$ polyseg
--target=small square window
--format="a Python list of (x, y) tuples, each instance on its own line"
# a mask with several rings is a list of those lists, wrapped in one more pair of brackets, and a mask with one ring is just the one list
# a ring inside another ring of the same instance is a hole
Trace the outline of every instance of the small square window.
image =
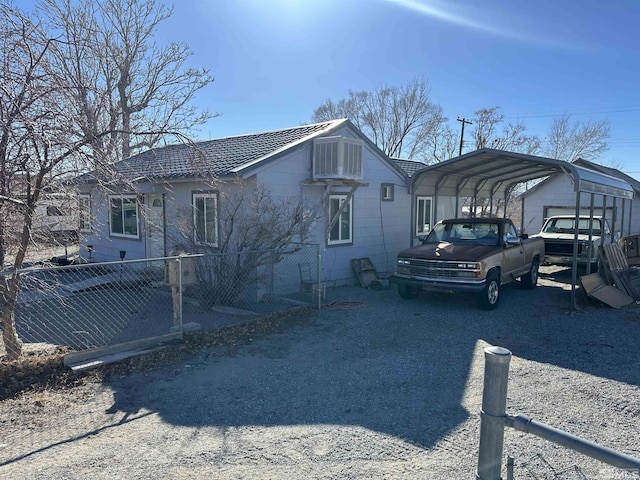
[(384, 201), (393, 201), (394, 199), (394, 184), (388, 183), (383, 183), (381, 186), (381, 200)]

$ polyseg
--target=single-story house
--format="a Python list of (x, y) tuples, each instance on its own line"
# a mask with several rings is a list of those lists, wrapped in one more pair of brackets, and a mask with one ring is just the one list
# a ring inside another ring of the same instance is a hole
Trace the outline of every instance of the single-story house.
[[(563, 174), (554, 174), (543, 180), (521, 195), (523, 210), (523, 217), (524, 233), (534, 234), (540, 231), (545, 220), (552, 215), (570, 214), (574, 216), (577, 204), (570, 177)], [(593, 212), (595, 216), (604, 215), (612, 226), (613, 230), (623, 236), (640, 233), (640, 182), (617, 169), (601, 165), (582, 159), (576, 159), (572, 164), (612, 177), (625, 181), (633, 188), (635, 194), (633, 199), (624, 203), (614, 197), (607, 196), (604, 201), (602, 195), (594, 194), (594, 207)], [(582, 194), (580, 198), (581, 209), (580, 214), (589, 215), (591, 208), (591, 194)]]
[(118, 261), (124, 251), (127, 259), (157, 258), (167, 255), (179, 246), (175, 230), (186, 210), (191, 219), (189, 235), (195, 245), (203, 245), (214, 251), (219, 245), (219, 229), (223, 204), (234, 192), (265, 187), (278, 199), (296, 201), (303, 200), (317, 208), (318, 215), (308, 240), (321, 245), (322, 277), (332, 285), (353, 283), (355, 278), (350, 259), (368, 257), (379, 273), (394, 270), (397, 252), (409, 244), (411, 197), (408, 191), (408, 176), (405, 169), (418, 162), (396, 162), (388, 158), (381, 150), (346, 118), (278, 130), (154, 148), (116, 163), (113, 167), (130, 182), (106, 186), (86, 176), (79, 186), (81, 203), (81, 255), (96, 261)]

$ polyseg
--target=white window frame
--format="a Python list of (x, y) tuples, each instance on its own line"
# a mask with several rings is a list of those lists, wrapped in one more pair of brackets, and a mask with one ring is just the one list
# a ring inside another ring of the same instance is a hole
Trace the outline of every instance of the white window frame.
[[(348, 201), (348, 205), (341, 214), (341, 216), (330, 231), (327, 239), (328, 245), (336, 245), (353, 244), (353, 196)], [(332, 206), (335, 200), (339, 200), (339, 205), (342, 205), (343, 201), (347, 201), (348, 195), (344, 194), (332, 194), (329, 198), (329, 206), (328, 211), (330, 223), (335, 213), (332, 209)], [(345, 232), (343, 232), (343, 216), (348, 215), (348, 231), (349, 235), (347, 239), (345, 236)], [(332, 240), (330, 236), (336, 227), (338, 230), (338, 239)]]
[(84, 194), (78, 196), (79, 200), (79, 219), (78, 217), (79, 224), (79, 228), (80, 232), (92, 232), (91, 211), (91, 196)]
[[(218, 247), (218, 192), (200, 192), (192, 194), (193, 224), (193, 237), (196, 245), (204, 245), (212, 247)], [(199, 211), (196, 205), (196, 199), (203, 199), (204, 213), (203, 225), (207, 225), (207, 219), (210, 213), (206, 207), (206, 200), (210, 199), (214, 199), (214, 211), (212, 212), (214, 216), (213, 239), (207, 238), (207, 233), (205, 230), (205, 237), (203, 242), (200, 238), (199, 239), (197, 226), (199, 225), (198, 218)]]
[[(110, 236), (123, 238), (140, 239), (140, 215), (138, 202), (136, 194), (125, 194), (121, 195), (109, 195), (109, 206), (108, 210), (109, 216), (109, 230)], [(124, 205), (125, 200), (131, 201), (132, 199), (135, 206), (136, 228), (136, 234), (129, 234), (125, 233), (125, 223), (126, 217)], [(113, 200), (119, 200), (121, 203), (121, 210), (122, 232), (114, 232), (113, 229), (112, 212)]]
[[(415, 205), (416, 209), (416, 236), (427, 235), (433, 227), (433, 197), (429, 196), (417, 196)], [(419, 204), (423, 203), (426, 204), (428, 201), (428, 209), (423, 206), (422, 211), (422, 218), (420, 218), (421, 209)], [(425, 218), (427, 214), (429, 218)]]
[(394, 199), (394, 184), (392, 183), (382, 183), (381, 186), (381, 200), (384, 201), (393, 201)]

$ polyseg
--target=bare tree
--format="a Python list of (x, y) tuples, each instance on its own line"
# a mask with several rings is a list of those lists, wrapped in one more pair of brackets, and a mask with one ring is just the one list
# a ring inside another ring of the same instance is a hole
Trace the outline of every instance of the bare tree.
[(372, 91), (349, 91), (348, 97), (337, 101), (327, 100), (315, 110), (312, 117), (313, 121), (319, 122), (339, 118), (348, 118), (386, 154), (391, 157), (399, 157), (420, 160), (430, 160), (431, 147), (442, 126), (446, 121), (441, 107), (430, 100), (430, 88), (426, 80), (414, 80), (402, 86), (381, 86)]
[[(97, 130), (87, 131), (81, 128), (75, 104), (78, 90), (86, 89), (92, 96), (101, 94), (60, 68), (58, 49), (59, 40), (51, 38), (48, 32), (17, 9), (2, 3), (0, 7), (0, 34), (3, 41), (0, 45), (0, 253), (3, 257), (8, 240), (15, 240), (17, 250), (11, 275), (0, 280), (0, 302), (3, 306), (2, 315), (3, 340), (9, 358), (14, 359), (20, 357), (22, 346), (16, 330), (14, 313), (20, 280), (20, 269), (33, 240), (34, 214), (44, 192), (51, 187), (60, 186), (62, 181), (95, 167), (92, 154), (94, 146), (103, 139), (126, 132), (134, 141), (143, 136), (156, 136), (167, 132), (152, 129), (124, 131), (119, 125), (99, 124)], [(94, 178), (114, 181), (110, 170), (94, 170)], [(4, 223), (7, 217), (16, 221), (12, 224)]]
[(430, 157), (423, 158), (423, 161), (428, 164), (448, 160), (458, 155), (459, 149), (459, 133), (446, 124), (443, 124), (436, 135), (429, 139), (429, 145)]
[(260, 268), (279, 263), (286, 253), (291, 253), (310, 238), (311, 229), (319, 214), (318, 206), (299, 198), (274, 196), (269, 187), (241, 180), (222, 186), (213, 178), (208, 183), (220, 191), (219, 204), (218, 230), (215, 244), (207, 245), (196, 241), (194, 234), (198, 229), (193, 223), (192, 207), (182, 207), (178, 212), (178, 227), (171, 235), (174, 242), (180, 249), (207, 254), (198, 273), (206, 290), (203, 295), (207, 300), (234, 305), (246, 285), (256, 280), (260, 275)]
[(545, 148), (545, 154), (550, 157), (567, 161), (572, 161), (578, 158), (583, 158), (587, 160), (595, 160), (608, 150), (609, 146), (607, 141), (610, 135), (610, 128), (608, 120), (582, 122), (578, 121), (572, 122), (569, 115), (565, 115), (554, 120), (547, 136)]
[(525, 134), (526, 128), (522, 122), (508, 123), (504, 124), (505, 119), (503, 114), (499, 112), (500, 107), (484, 108), (475, 112), (473, 136), (474, 135), (475, 149), (487, 148), (512, 151), (532, 155), (538, 153), (541, 147), (541, 142), (539, 138), (535, 136)]
[[(53, 61), (59, 69), (67, 75), (75, 101), (73, 119), (84, 134), (96, 138), (90, 145), (96, 158), (111, 161), (128, 157), (144, 149), (150, 148), (162, 141), (162, 134), (133, 137), (130, 132), (143, 129), (156, 132), (177, 131), (186, 133), (216, 115), (205, 111), (199, 111), (192, 103), (196, 94), (214, 80), (207, 69), (187, 68), (186, 63), (192, 53), (187, 44), (174, 42), (162, 47), (154, 43), (154, 35), (162, 21), (171, 16), (173, 10), (153, 0), (43, 0), (39, 7), (44, 21), (58, 41), (52, 47)], [(106, 129), (113, 131), (111, 135), (101, 137), (95, 134)]]

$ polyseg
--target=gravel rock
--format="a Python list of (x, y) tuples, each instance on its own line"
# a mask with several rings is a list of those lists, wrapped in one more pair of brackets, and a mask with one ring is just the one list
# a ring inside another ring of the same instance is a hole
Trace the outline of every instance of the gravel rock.
[[(570, 310), (567, 272), (543, 269), (539, 287), (531, 292), (513, 285), (503, 288), (500, 308), (492, 313), (476, 309), (474, 299), (464, 295), (426, 294), (413, 301), (401, 300), (394, 290), (371, 291), (351, 286), (327, 291), (327, 307), (304, 321), (293, 321), (287, 326), (234, 340), (233, 344), (203, 345), (199, 351), (154, 370), (112, 373), (103, 381), (87, 381), (72, 389), (53, 389), (30, 392), (0, 403), (0, 478), (131, 478), (135, 479), (198, 478), (243, 479), (474, 478), (477, 460), (485, 346), (498, 345), (512, 350), (507, 412), (519, 413), (640, 458), (640, 357), (637, 346), (640, 333), (640, 310), (634, 305), (618, 311), (593, 303), (579, 295), (579, 309)], [(515, 457), (516, 478), (638, 478), (538, 438), (506, 429), (504, 454)]]

